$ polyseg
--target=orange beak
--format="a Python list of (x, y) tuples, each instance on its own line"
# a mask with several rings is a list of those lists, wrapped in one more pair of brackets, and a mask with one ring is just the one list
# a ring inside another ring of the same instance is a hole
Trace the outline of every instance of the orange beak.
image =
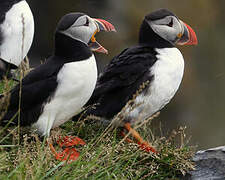
[(178, 39), (179, 39), (176, 44), (181, 45), (197, 45), (198, 43), (197, 37), (195, 32), (194, 31), (189, 25), (181, 21), (182, 25), (183, 23), (184, 31), (182, 35), (178, 34)]
[(101, 19), (94, 19), (95, 23), (96, 23), (97, 29), (92, 36), (90, 41), (89, 43), (89, 47), (90, 47), (92, 51), (97, 52), (108, 54), (108, 51), (101, 45), (96, 41), (95, 36), (97, 32), (104, 31), (109, 32), (111, 31), (116, 32), (116, 30), (114, 26), (110, 23), (105, 20)]

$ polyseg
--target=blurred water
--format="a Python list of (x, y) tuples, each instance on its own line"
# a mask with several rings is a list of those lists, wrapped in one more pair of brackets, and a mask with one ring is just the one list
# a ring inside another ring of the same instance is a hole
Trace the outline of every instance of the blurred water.
[(53, 35), (55, 27), (58, 21), (64, 14), (74, 11), (84, 12), (94, 17), (98, 17), (111, 21), (116, 27), (119, 33), (103, 33), (97, 36), (98, 41), (106, 47), (110, 53), (108, 56), (102, 55), (97, 55), (100, 72), (108, 61), (126, 47), (133, 45), (137, 42), (139, 27), (144, 15), (159, 8), (167, 8), (174, 12), (178, 17), (189, 24), (196, 31), (199, 41), (199, 45), (195, 47), (179, 47), (183, 54), (186, 60), (186, 65), (184, 77), (181, 87), (175, 97), (167, 107), (161, 112), (161, 116), (157, 120), (161, 121), (165, 133), (181, 125), (187, 126), (188, 136), (192, 136), (191, 144), (198, 144), (200, 148), (206, 148), (225, 144), (225, 134), (224, 129), (225, 125), (225, 121), (224, 117), (225, 113), (225, 54), (225, 47), (224, 43), (225, 35), (225, 25), (224, 21), (225, 15), (224, 9), (225, 5), (225, 1), (219, 0), (215, 1), (205, 0), (190, 0), (186, 1), (174, 0), (159, 0), (155, 1), (151, 0), (107, 0), (103, 1), (95, 0), (37, 1), (29, 1), (29, 3), (34, 13), (36, 28), (34, 43), (29, 55), (32, 66), (37, 64), (51, 54), (53, 45)]

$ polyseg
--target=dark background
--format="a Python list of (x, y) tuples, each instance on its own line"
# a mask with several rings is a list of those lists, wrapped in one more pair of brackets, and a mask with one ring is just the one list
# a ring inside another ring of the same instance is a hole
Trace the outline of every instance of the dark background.
[(98, 0), (55, 0), (35, 1), (28, 0), (34, 15), (35, 21), (35, 36), (33, 44), (29, 54), (30, 62), (34, 66), (51, 54), (53, 45), (54, 30), (57, 23), (60, 18), (67, 13), (72, 12), (84, 12), (93, 17), (97, 17), (105, 19), (114, 24), (118, 32), (116, 33), (104, 33), (98, 34), (97, 39), (110, 52), (109, 56), (96, 54), (97, 61), (100, 72), (104, 66), (113, 56), (117, 54), (125, 48), (137, 43), (139, 27), (143, 18), (146, 14), (159, 8), (167, 8), (174, 12), (177, 16), (192, 27), (196, 32), (199, 42), (199, 46), (179, 47), (184, 56), (186, 64), (184, 78), (179, 90), (173, 99), (161, 112), (161, 114), (157, 121), (162, 123), (162, 128), (164, 134), (180, 126), (187, 126), (187, 136), (191, 136), (191, 144), (198, 145), (199, 149), (217, 146), (225, 144), (225, 108), (225, 46), (224, 42), (225, 38), (225, 13), (224, 9), (225, 5), (225, 0), (219, 0), (215, 1), (209, 0), (189, 0), (187, 1), (175, 0), (106, 0), (102, 1)]

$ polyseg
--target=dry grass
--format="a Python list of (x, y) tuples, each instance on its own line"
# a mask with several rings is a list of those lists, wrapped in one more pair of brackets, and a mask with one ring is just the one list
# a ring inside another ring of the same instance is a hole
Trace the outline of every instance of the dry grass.
[(178, 178), (194, 167), (193, 163), (190, 160), (193, 154), (193, 150), (185, 144), (186, 140), (184, 131), (185, 129), (181, 127), (178, 131), (174, 131), (168, 138), (162, 137), (154, 137), (151, 131), (151, 123), (149, 122), (137, 130), (158, 149), (159, 154), (148, 153), (140, 150), (137, 144), (125, 142), (118, 134), (118, 130), (114, 128), (106, 128), (111, 130), (106, 132), (105, 129), (100, 123), (86, 124), (81, 120), (77, 123), (71, 122), (66, 123), (59, 129), (53, 130), (51, 139), (59, 135), (73, 135), (78, 136), (86, 141), (86, 145), (78, 148), (81, 153), (80, 159), (72, 163), (60, 162), (54, 159), (45, 141), (41, 142), (35, 134), (27, 135), (28, 131), (25, 129), (23, 133), (25, 135), (20, 135), (21, 142), (18, 146), (18, 137), (17, 130), (13, 129), (0, 134), (0, 139), (10, 132), (10, 136), (2, 141), (0, 147), (0, 179), (45, 179), (49, 178), (54, 179), (168, 179), (174, 179)]

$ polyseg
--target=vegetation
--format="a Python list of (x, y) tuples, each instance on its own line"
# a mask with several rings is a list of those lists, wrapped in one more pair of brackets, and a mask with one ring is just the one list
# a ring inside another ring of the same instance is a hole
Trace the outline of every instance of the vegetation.
[[(136, 144), (126, 142), (118, 136), (116, 130), (111, 131), (110, 133), (104, 134), (104, 129), (100, 126), (95, 124), (89, 125), (82, 125), (82, 129), (78, 128), (77, 123), (69, 122), (60, 129), (55, 130), (52, 133), (52, 138), (58, 135), (66, 134), (77, 135), (86, 141), (87, 145), (77, 148), (81, 153), (80, 157), (77, 161), (70, 163), (56, 161), (45, 142), (41, 142), (35, 133), (30, 135), (25, 134), (19, 138), (22, 139), (20, 144), (18, 144), (18, 135), (16, 129), (11, 129), (1, 134), (0, 159), (0, 179), (45, 179), (49, 178), (54, 179), (164, 179), (169, 178), (174, 179), (180, 177), (188, 170), (193, 169), (193, 165), (189, 158), (192, 156), (192, 150), (183, 144), (178, 147), (175, 144), (175, 139), (179, 136), (183, 138), (183, 129), (180, 129), (175, 136), (171, 136), (168, 141), (164, 137), (154, 139), (153, 144), (157, 146), (159, 154), (153, 154), (142, 151)], [(148, 129), (141, 128), (139, 132), (147, 132)], [(149, 140), (152, 139), (150, 135), (144, 137)], [(8, 133), (12, 134), (6, 138), (5, 138)]]
[[(194, 165), (190, 160), (193, 154), (193, 149), (187, 146), (187, 141), (184, 132), (186, 128), (181, 128), (174, 132), (168, 137), (156, 137), (153, 135), (151, 122), (153, 117), (143, 124), (136, 127), (142, 136), (157, 148), (158, 154), (148, 153), (140, 149), (138, 145), (134, 143), (129, 143), (119, 135), (120, 129), (110, 126), (106, 128), (96, 118), (92, 118), (92, 121), (88, 120), (89, 123), (85, 123), (85, 120), (80, 120), (77, 122), (69, 122), (58, 128), (52, 130), (50, 139), (55, 142), (58, 136), (71, 135), (81, 137), (87, 144), (77, 148), (81, 154), (78, 160), (73, 162), (61, 162), (55, 159), (48, 146), (45, 138), (42, 142), (39, 137), (28, 129), (15, 127), (11, 128), (6, 128), (2, 127), (0, 130), (0, 179), (88, 179), (172, 179), (176, 179), (183, 175), (189, 170), (193, 169)], [(1, 86), (2, 92), (8, 90), (13, 83), (4, 82)], [(120, 112), (117, 118), (123, 118)], [(61, 149), (55, 145), (58, 151)]]

